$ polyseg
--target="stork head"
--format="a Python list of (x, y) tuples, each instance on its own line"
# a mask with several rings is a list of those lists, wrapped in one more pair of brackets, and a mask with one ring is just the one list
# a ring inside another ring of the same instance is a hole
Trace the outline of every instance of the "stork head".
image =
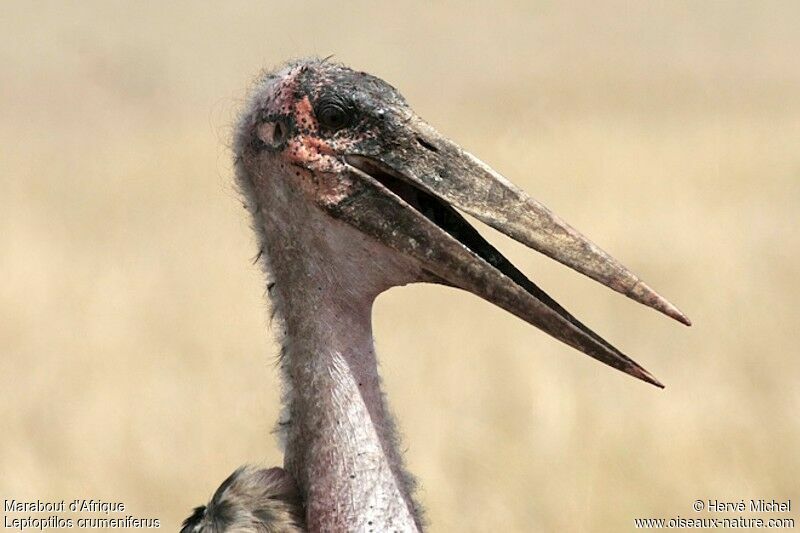
[[(419, 118), (396, 89), (379, 78), (330, 62), (315, 59), (296, 62), (265, 76), (253, 95), (250, 106), (239, 125), (235, 145), (239, 180), (263, 210), (291, 198), (339, 222), (375, 244), (381, 252), (364, 260), (364, 265), (385, 260), (408, 261), (417, 266), (414, 281), (436, 282), (467, 290), (503, 308), (566, 343), (600, 361), (647, 382), (662, 386), (652, 375), (574, 318), (526, 277), (482, 237), (459, 213), (459, 209), (522, 243), (635, 300), (688, 325), (689, 319), (622, 265), (530, 196)], [(341, 254), (358, 254), (359, 250), (341, 249)]]

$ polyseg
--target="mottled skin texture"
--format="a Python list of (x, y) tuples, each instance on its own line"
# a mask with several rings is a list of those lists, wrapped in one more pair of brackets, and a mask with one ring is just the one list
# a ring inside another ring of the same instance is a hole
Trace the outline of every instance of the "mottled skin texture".
[(381, 389), (371, 330), (371, 309), (377, 295), (392, 287), (414, 282), (437, 282), (465, 289), (505, 309), (591, 357), (649, 383), (662, 386), (653, 376), (562, 308), (479, 235), (454, 208), (460, 208), (523, 243), (628, 296), (687, 324), (689, 320), (626, 268), (494, 170), (441, 135), (417, 116), (395, 89), (378, 78), (335, 64), (314, 59), (296, 62), (264, 76), (254, 89), (238, 126), (234, 144), (237, 178), (260, 241), (262, 266), (269, 277), (268, 290), (279, 324), (285, 412), (280, 424), (285, 442), (285, 470), (296, 482), (305, 505), (306, 526), (312, 531), (419, 531), (424, 520), (413, 496), (413, 482), (404, 469), (393, 422)]

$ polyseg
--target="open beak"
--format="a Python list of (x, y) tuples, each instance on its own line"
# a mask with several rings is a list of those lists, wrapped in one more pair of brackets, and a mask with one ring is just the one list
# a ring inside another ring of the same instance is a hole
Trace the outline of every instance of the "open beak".
[(523, 274), (477, 232), (454, 208), (458, 208), (522, 243), (610, 287), (687, 325), (691, 322), (678, 309), (652, 290), (630, 271), (546, 208), (475, 157), (444, 137), (417, 116), (411, 116), (394, 134), (392, 142), (355, 151), (343, 158), (354, 184), (354, 192), (338, 204), (324, 206), (330, 213), (399, 252), (416, 258), (433, 281), (467, 290), (503, 308), (565, 343), (602, 362), (649, 383), (664, 387), (655, 377), (577, 320)]

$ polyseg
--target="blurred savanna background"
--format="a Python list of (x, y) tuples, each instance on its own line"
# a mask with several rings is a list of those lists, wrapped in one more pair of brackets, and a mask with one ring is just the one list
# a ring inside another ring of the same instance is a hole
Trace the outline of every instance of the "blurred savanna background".
[(260, 70), (303, 55), (329, 56), (382, 77), (400, 89), (422, 117), (517, 183), (635, 271), (694, 319), (688, 329), (486, 229), (485, 234), (567, 308), (667, 383), (664, 392), (600, 365), (473, 295), (426, 284), (391, 290), (379, 299), (375, 310), (376, 336), (387, 393), (403, 433), (409, 467), (418, 477), (431, 531), (625, 531), (636, 517), (699, 517), (690, 507), (694, 499), (800, 499), (800, 358), (798, 351), (800, 160), (800, 4), (793, 2), (496, 2), (482, 5), (453, 2), (378, 3), (280, 2), (6, 2), (1, 6), (0, 44), (0, 497), (23, 499), (97, 498), (125, 502), (131, 515), (157, 518), (171, 531), (242, 462), (280, 465), (283, 459), (272, 432), (279, 408), (279, 382), (254, 237), (232, 181), (230, 133), (247, 90)]

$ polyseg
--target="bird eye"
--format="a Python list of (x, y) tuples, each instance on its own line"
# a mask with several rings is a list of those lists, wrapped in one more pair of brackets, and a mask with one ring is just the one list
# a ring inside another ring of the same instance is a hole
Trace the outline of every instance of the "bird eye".
[(335, 102), (322, 102), (316, 112), (317, 118), (321, 125), (332, 130), (338, 130), (348, 125), (351, 117), (349, 112), (342, 104)]

